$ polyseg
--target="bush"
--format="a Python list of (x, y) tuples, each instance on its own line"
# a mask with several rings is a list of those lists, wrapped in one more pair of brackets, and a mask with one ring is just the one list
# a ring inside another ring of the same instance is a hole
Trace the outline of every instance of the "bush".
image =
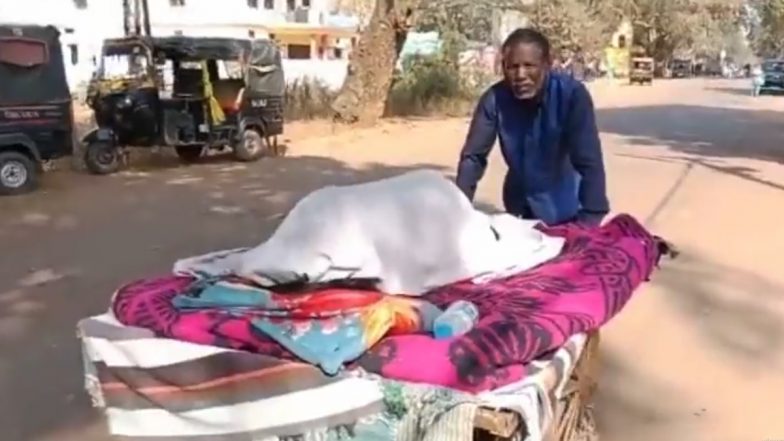
[[(395, 76), (388, 100), (386, 112), (387, 116), (421, 116), (439, 114), (453, 116), (463, 116), (471, 112), (478, 97), (493, 77), (484, 70), (469, 66), (462, 68), (455, 63), (449, 63), (443, 55), (408, 57), (403, 63), (403, 68)], [(332, 114), (331, 104), (340, 92), (331, 89), (318, 79), (307, 77), (287, 84), (285, 92), (285, 101), (284, 116), (287, 121), (330, 118)]]
[(453, 116), (464, 115), (469, 112), (478, 96), (486, 84), (485, 79), (480, 79), (475, 75), (468, 75), (455, 63), (451, 63), (441, 56), (416, 56), (407, 58), (403, 63), (403, 69), (395, 77), (388, 101), (387, 114), (391, 116), (446, 114)]
[(286, 85), (285, 94), (285, 99), (284, 116), (287, 121), (296, 120), (306, 120), (330, 117), (331, 113), (330, 105), (338, 93), (332, 90), (321, 81), (317, 79), (309, 78), (303, 79), (298, 79), (293, 82)]

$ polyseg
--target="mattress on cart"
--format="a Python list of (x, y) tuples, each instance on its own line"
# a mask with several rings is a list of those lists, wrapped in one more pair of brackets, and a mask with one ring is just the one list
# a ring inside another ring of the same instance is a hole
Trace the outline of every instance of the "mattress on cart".
[(497, 389), (477, 394), (470, 394), (447, 388), (389, 380), (359, 369), (350, 370), (338, 376), (328, 376), (312, 365), (282, 360), (259, 354), (157, 337), (147, 329), (124, 326), (108, 313), (79, 321), (78, 332), (83, 347), (85, 384), (94, 404), (105, 413), (111, 434), (126, 440), (167, 440), (194, 441), (217, 440), (398, 440), (455, 441), (472, 439), (476, 422), (487, 408), (508, 410), (519, 415), (526, 426), (527, 440), (540, 440), (553, 421), (558, 401), (585, 346), (586, 334), (572, 335), (560, 349), (528, 365), (526, 377)]

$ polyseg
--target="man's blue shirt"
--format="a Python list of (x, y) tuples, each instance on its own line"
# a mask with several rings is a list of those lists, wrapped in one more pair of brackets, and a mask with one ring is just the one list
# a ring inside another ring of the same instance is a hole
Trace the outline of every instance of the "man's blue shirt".
[(494, 85), (483, 94), (475, 111), (458, 166), (457, 185), (472, 200), (477, 184), (486, 169), (488, 156), (497, 138), (509, 169), (504, 183), (503, 198), (507, 212), (529, 218), (537, 218), (550, 225), (575, 220), (597, 224), (609, 212), (604, 165), (591, 96), (583, 84), (566, 75), (550, 72), (541, 92), (535, 99), (523, 101), (517, 98), (503, 81)]

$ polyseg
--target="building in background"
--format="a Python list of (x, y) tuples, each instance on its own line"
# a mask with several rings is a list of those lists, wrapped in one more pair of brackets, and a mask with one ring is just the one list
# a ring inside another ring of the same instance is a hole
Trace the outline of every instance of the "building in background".
[[(334, 88), (341, 85), (345, 77), (349, 55), (358, 37), (358, 22), (356, 18), (331, 12), (328, 0), (184, 0), (148, 0), (152, 35), (158, 36), (178, 35), (241, 38), (269, 38), (279, 43), (284, 59), (284, 69), (289, 82), (308, 77), (320, 80)], [(61, 32), (67, 73), (72, 89), (77, 90), (88, 81), (92, 73), (104, 39), (120, 37), (124, 34), (122, 0), (26, 0), (22, 2), (0, 2), (0, 21), (7, 23), (26, 23), (56, 26)]]

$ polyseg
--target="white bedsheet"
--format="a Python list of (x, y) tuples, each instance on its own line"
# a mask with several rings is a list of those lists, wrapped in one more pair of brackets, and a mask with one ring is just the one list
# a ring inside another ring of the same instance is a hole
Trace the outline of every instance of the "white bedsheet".
[(347, 186), (331, 186), (316, 190), (301, 200), (289, 213), (270, 238), (255, 248), (229, 251), (178, 261), (174, 272), (196, 272), (213, 275), (231, 273), (252, 279), (265, 286), (299, 279), (306, 275), (309, 281), (326, 281), (351, 277), (376, 278), (381, 280), (380, 289), (388, 293), (418, 295), (432, 288), (465, 279), (528, 269), (556, 256), (563, 246), (563, 239), (547, 236), (533, 228), (536, 222), (521, 220), (506, 214), (489, 215), (477, 210), (452, 182), (436, 171), (420, 170), (372, 182)]

